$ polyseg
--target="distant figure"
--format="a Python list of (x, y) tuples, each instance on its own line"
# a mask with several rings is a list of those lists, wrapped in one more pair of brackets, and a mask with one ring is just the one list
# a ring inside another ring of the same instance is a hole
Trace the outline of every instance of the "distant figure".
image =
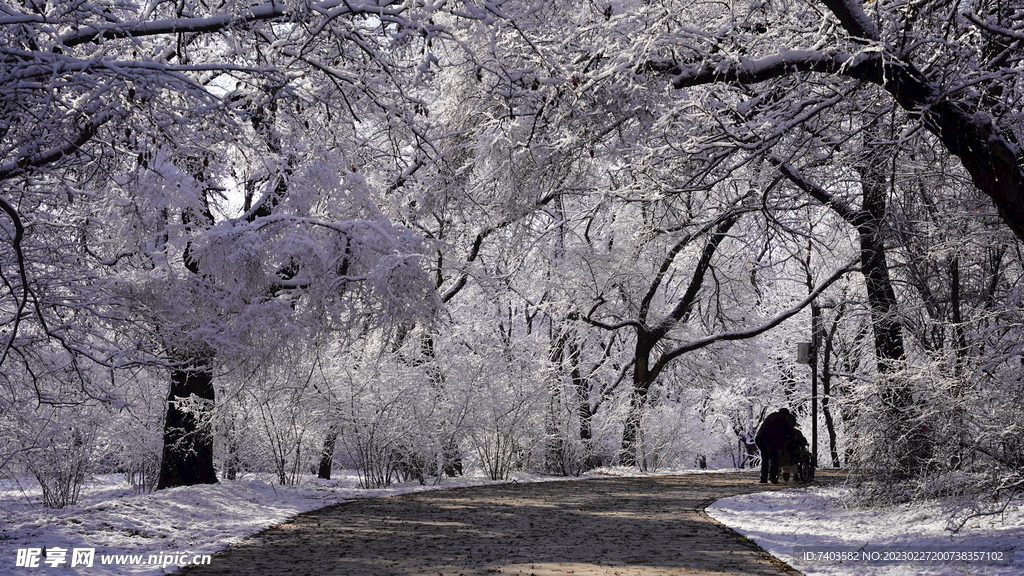
[(780, 468), (780, 462), (787, 443), (795, 438), (797, 433), (795, 416), (786, 408), (782, 408), (765, 418), (755, 437), (755, 443), (761, 455), (761, 468), (760, 483), (778, 483)]

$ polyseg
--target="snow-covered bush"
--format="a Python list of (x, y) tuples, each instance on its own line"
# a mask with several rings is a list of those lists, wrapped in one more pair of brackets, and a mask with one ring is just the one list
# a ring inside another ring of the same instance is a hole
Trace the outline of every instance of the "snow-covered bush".
[[(384, 354), (377, 357), (374, 362), (338, 371), (335, 375), (334, 389), (336, 396), (332, 409), (340, 431), (338, 441), (359, 472), (360, 482), (364, 488), (377, 488), (390, 485), (402, 472), (402, 467), (416, 464), (416, 459), (420, 458), (414, 438), (417, 388), (429, 386), (420, 370), (404, 365), (396, 354)], [(411, 469), (405, 468), (408, 474), (416, 475)]]
[(77, 503), (81, 490), (91, 471), (97, 438), (96, 429), (86, 420), (73, 423), (58, 424), (47, 428), (45, 438), (40, 438), (38, 442), (23, 454), (22, 460), (26, 469), (37, 479), (42, 491), (42, 501), (45, 506), (51, 508), (63, 508)]
[(556, 390), (554, 384), (550, 392), (551, 396), (544, 416), (546, 435), (544, 443), (544, 463), (543, 470), (547, 473), (564, 476), (578, 476), (593, 466), (593, 445), (592, 438), (582, 439), (580, 432), (580, 415), (574, 390)]
[(138, 414), (120, 414), (118, 418), (112, 420), (103, 428), (109, 451), (108, 458), (116, 467), (116, 471), (123, 474), (127, 483), (137, 492), (150, 492), (154, 490), (158, 480), (162, 447), (161, 418), (157, 413), (146, 414), (141, 408)]
[(498, 370), (488, 369), (479, 365), (475, 381), (478, 392), (476, 405), (472, 413), (472, 423), (469, 434), (479, 462), (485, 473), (493, 480), (506, 480), (512, 471), (529, 466), (543, 445), (543, 384), (537, 378), (527, 374), (510, 374), (501, 370), (500, 365)]

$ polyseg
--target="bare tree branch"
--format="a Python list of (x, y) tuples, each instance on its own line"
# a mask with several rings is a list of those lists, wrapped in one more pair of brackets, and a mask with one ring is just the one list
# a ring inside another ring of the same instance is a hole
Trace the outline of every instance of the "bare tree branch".
[(688, 343), (662, 354), (651, 370), (651, 379), (656, 378), (667, 364), (676, 358), (686, 353), (706, 347), (718, 342), (748, 339), (764, 333), (771, 329), (776, 327), (802, 310), (813, 302), (828, 287), (848, 273), (858, 270), (857, 266), (858, 258), (837, 271), (815, 289), (803, 300), (794, 306), (761, 325), (750, 329), (721, 333), (710, 336)]
[(669, 250), (641, 302), (638, 316), (640, 323), (645, 323), (649, 314), (650, 306), (664, 278), (678, 254), (698, 236), (705, 234), (728, 218), (733, 217), (744, 211), (751, 211), (748, 209), (739, 211), (732, 209), (721, 214), (697, 230), (684, 236)]
[(17, 335), (23, 313), (30, 296), (28, 277), (26, 269), (25, 258), (22, 247), (22, 242), (24, 235), (24, 225), (16, 209), (0, 196), (0, 208), (11, 218), (15, 232), (11, 244), (17, 258), (18, 272), (21, 283), (21, 295), (19, 299), (16, 295), (17, 307), (14, 315), (13, 326), (7, 334), (0, 357), (0, 366), (2, 366), (10, 351)]
[[(211, 33), (252, 22), (282, 19), (296, 15), (287, 3), (276, 0), (272, 0), (235, 13), (203, 17), (165, 19), (146, 22), (130, 22), (101, 25), (86, 25), (60, 39), (61, 44), (68, 47), (115, 38), (137, 37), (181, 33)], [(370, 14), (381, 16), (385, 13), (392, 16), (399, 14), (401, 10), (386, 10), (384, 9), (399, 2), (385, 0), (378, 2), (362, 2), (354, 3), (346, 2), (340, 7), (338, 2), (320, 2), (310, 6), (310, 11), (322, 13), (329, 19), (346, 14)]]
[[(520, 219), (520, 215), (514, 215), (500, 222), (481, 231), (477, 234), (465, 262), (467, 264), (474, 262), (480, 255), (483, 241), (490, 235), (495, 232), (514, 223)], [(441, 303), (447, 303), (464, 288), (468, 280), (469, 271), (465, 269), (460, 272), (459, 276), (456, 280), (449, 288), (445, 290), (441, 296)], [(557, 197), (559, 193), (552, 193), (542, 197), (534, 204), (533, 209), (538, 208), (547, 204)]]
[(912, 65), (879, 51), (869, 51), (854, 55), (835, 52), (784, 50), (774, 55), (755, 60), (741, 59), (728, 59), (693, 65), (668, 65), (664, 62), (650, 64), (646, 69), (672, 75), (672, 86), (680, 88), (716, 83), (751, 84), (801, 72), (824, 73), (869, 82), (883, 87), (903, 109), (919, 117), (925, 127), (937, 137), (948, 151), (959, 158), (978, 189), (990, 197), (1006, 223), (1020, 240), (1024, 240), (1024, 172), (1021, 161), (1021, 150), (1005, 136), (989, 117), (972, 104), (951, 98)]
[(806, 192), (827, 207), (831, 209), (850, 224), (858, 228), (865, 223), (870, 216), (866, 212), (854, 209), (850, 207), (797, 170), (791, 165), (774, 158), (768, 158), (769, 162), (777, 167), (781, 173), (795, 185)]

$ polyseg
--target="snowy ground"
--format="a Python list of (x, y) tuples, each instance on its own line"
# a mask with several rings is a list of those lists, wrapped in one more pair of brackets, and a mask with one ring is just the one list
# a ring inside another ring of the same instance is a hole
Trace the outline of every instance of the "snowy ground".
[[(827, 486), (743, 495), (720, 500), (706, 510), (709, 515), (751, 539), (775, 556), (809, 576), (949, 576), (967, 574), (1018, 576), (1024, 573), (1024, 501), (1014, 500), (1001, 514), (972, 518), (955, 534), (949, 530), (949, 519), (955, 510), (954, 501), (936, 501), (929, 504), (918, 503), (881, 508), (848, 507), (843, 504), (849, 488), (842, 486)], [(956, 561), (955, 557), (965, 558), (965, 552), (970, 561)], [(990, 558), (1003, 560), (993, 563)]]
[[(79, 574), (86, 576), (125, 574), (157, 575), (175, 571), (179, 565), (192, 561), (301, 512), (355, 498), (378, 497), (423, 490), (491, 483), (480, 475), (445, 481), (441, 487), (412, 484), (377, 490), (360, 490), (354, 473), (343, 473), (331, 482), (309, 479), (300, 486), (281, 486), (256, 478), (205, 486), (179, 488), (148, 494), (134, 493), (119, 476), (101, 476), (85, 489), (79, 505), (55, 511), (41, 507), (39, 491), (28, 480), (18, 483), (0, 480), (0, 574)], [(708, 510), (712, 516), (758, 542), (764, 548), (809, 575), (850, 576), (979, 574), (1018, 575), (1024, 566), (1024, 506), (1017, 501), (1003, 515), (975, 519), (955, 538), (945, 530), (948, 513), (941, 504), (887, 509), (845, 509), (839, 505), (842, 486), (755, 494), (721, 500)], [(926, 545), (935, 550), (1002, 550), (1016, 555), (1010, 566), (966, 566), (949, 562), (938, 565), (888, 565), (861, 559), (841, 563), (807, 562), (793, 556), (794, 547), (806, 547), (808, 552), (867, 551), (886, 547), (893, 552)], [(17, 566), (33, 559), (31, 549), (40, 549), (37, 568)], [(552, 480), (537, 476), (519, 475), (517, 481)], [(45, 548), (56, 567), (46, 564)], [(92, 549), (92, 566), (84, 565)], [(60, 551), (66, 551), (61, 563)]]
[[(78, 505), (56, 510), (42, 508), (39, 487), (31, 478), (15, 482), (0, 480), (0, 576), (54, 573), (99, 576), (122, 574), (152, 575), (169, 573), (192, 561), (201, 562), (203, 557), (299, 513), (356, 498), (381, 497), (420, 491), (493, 483), (483, 476), (469, 476), (445, 480), (442, 485), (398, 484), (386, 489), (360, 490), (355, 472), (343, 471), (328, 481), (309, 477), (299, 486), (284, 486), (271, 482), (269, 475), (209, 485), (175, 488), (142, 495), (129, 487), (120, 475), (101, 476), (85, 487)], [(24, 567), (27, 549), (66, 550), (62, 563), (51, 566), (41, 552), (36, 568)], [(91, 568), (80, 558), (73, 564), (75, 549), (94, 550)], [(522, 475), (517, 481), (530, 481), (538, 478)]]

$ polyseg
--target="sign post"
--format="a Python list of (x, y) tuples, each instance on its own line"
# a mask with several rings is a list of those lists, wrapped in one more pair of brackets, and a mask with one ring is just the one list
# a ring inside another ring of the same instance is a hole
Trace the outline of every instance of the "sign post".
[(811, 438), (811, 450), (816, 465), (817, 461), (818, 427), (818, 419), (817, 415), (818, 401), (818, 351), (820, 343), (821, 323), (821, 307), (816, 303), (811, 303), (811, 342), (801, 342), (797, 344), (797, 363), (808, 364), (811, 370), (811, 413), (812, 417)]

